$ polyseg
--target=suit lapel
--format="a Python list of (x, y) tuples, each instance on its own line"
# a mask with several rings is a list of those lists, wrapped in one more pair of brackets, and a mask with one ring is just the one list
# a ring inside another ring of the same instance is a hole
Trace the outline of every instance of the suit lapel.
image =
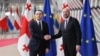
[(71, 25), (72, 21), (71, 22), (72, 18), (70, 17), (67, 25), (67, 29), (65, 30), (68, 30)]
[(41, 31), (41, 29), (40, 29), (38, 24), (35, 20), (36, 28), (37, 30)]
[(65, 31), (68, 30), (70, 27), (72, 23), (72, 17), (70, 17), (67, 25), (66, 30), (65, 30), (64, 25), (64, 21), (61, 25), (61, 29)]
[(64, 22), (62, 22), (61, 27), (62, 30), (66, 30), (64, 28)]
[(41, 30), (42, 32), (44, 28), (44, 24), (42, 20), (42, 30)]

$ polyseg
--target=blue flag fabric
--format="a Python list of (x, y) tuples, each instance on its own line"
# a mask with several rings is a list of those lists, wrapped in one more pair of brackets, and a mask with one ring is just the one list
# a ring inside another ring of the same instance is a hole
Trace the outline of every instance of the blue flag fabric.
[(9, 17), (8, 19), (8, 26), (10, 30), (13, 30), (14, 28), (13, 24), (11, 22)]
[[(51, 1), (47, 0), (44, 0), (44, 9), (43, 10), (44, 14), (43, 21), (47, 23), (48, 24), (49, 32), (50, 35), (53, 35), (54, 33), (53, 22), (54, 24), (53, 18), (51, 12), (50, 3), (49, 2)], [(49, 53), (46, 54), (46, 56), (56, 56), (56, 45), (55, 40), (51, 40), (50, 43), (50, 48)]]
[(80, 23), (82, 34), (82, 40), (81, 47), (80, 51), (82, 56), (97, 56), (98, 53), (97, 48), (96, 40), (95, 36), (93, 23), (91, 14), (91, 10), (89, 2), (89, 0), (84, 0), (83, 11), (82, 12), (81, 25)]

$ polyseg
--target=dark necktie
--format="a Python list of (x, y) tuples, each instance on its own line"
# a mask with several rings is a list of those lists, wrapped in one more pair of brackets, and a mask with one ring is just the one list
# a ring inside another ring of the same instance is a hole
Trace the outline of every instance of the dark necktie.
[(41, 22), (39, 22), (39, 27), (41, 30)]

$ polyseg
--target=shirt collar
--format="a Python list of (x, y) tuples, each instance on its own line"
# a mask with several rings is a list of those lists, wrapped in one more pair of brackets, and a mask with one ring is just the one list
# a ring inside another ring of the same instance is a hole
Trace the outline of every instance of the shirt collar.
[(36, 20), (36, 21), (39, 25), (39, 22), (42, 22), (42, 20), (38, 21), (40, 20)]
[(66, 21), (68, 22), (70, 18), (70, 15), (68, 18), (64, 18), (64, 20), (68, 20)]

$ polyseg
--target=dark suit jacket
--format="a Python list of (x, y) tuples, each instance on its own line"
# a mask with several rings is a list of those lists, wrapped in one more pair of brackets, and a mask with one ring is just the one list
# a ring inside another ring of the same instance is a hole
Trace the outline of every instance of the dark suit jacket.
[(59, 32), (58, 33), (58, 34), (52, 36), (53, 39), (58, 38), (60, 38), (62, 36), (64, 47), (65, 48), (67, 48), (71, 51), (73, 48), (74, 50), (76, 45), (81, 45), (81, 32), (79, 24), (77, 20), (78, 19), (76, 19), (72, 17), (70, 17), (69, 20), (69, 22), (68, 22), (66, 30), (64, 28), (64, 22), (61, 23)]
[(49, 41), (45, 41), (44, 39), (44, 35), (49, 34), (48, 25), (44, 22), (42, 20), (42, 26), (43, 30), (41, 31), (39, 27), (37, 22), (35, 21), (31, 21), (29, 26), (30, 30), (31, 38), (30, 39), (29, 46), (28, 46), (30, 50), (38, 50), (38, 49), (41, 44), (44, 49), (47, 48), (49, 48)]

